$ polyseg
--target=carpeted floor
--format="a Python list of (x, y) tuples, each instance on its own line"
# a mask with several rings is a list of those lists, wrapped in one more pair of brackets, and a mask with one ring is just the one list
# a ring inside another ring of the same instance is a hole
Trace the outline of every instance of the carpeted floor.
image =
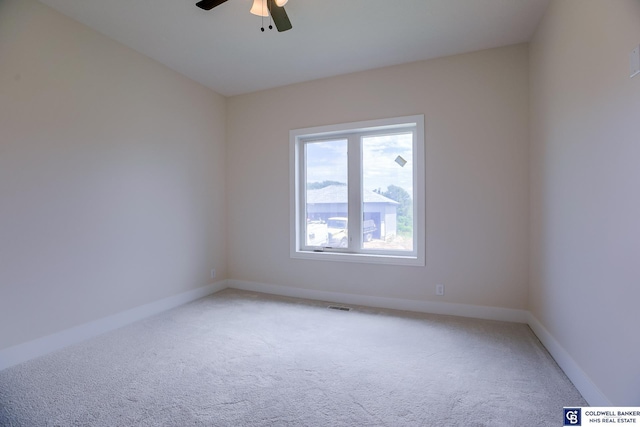
[(0, 426), (9, 426), (372, 426), (559, 426), (562, 421), (562, 406), (586, 406), (586, 403), (526, 325), (356, 307), (350, 312), (327, 309), (327, 304), (232, 290), (227, 290), (83, 343), (0, 372)]

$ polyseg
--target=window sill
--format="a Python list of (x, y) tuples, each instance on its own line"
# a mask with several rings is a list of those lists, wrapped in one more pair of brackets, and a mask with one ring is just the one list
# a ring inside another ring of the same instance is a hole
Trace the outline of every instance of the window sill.
[(322, 252), (298, 250), (291, 252), (291, 258), (321, 261), (348, 262), (355, 263), (381, 264), (386, 265), (425, 266), (425, 260), (414, 256), (397, 256), (385, 254), (358, 253), (336, 252)]

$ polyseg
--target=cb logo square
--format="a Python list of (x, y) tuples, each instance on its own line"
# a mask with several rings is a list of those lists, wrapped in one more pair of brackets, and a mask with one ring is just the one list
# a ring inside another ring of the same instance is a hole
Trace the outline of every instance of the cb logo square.
[(581, 426), (581, 408), (564, 408), (564, 421), (563, 426)]

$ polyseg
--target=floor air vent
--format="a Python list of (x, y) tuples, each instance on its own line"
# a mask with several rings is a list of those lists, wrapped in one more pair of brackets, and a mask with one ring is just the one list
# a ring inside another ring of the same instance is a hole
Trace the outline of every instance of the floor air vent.
[(350, 311), (351, 309), (350, 307), (338, 306), (334, 306), (333, 304), (332, 306), (328, 306), (329, 309), (344, 311)]

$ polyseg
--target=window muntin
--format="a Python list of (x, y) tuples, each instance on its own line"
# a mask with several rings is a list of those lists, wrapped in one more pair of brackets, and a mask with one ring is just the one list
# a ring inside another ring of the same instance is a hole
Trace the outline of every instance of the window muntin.
[(291, 256), (298, 258), (327, 259), (343, 261), (376, 262), (416, 265), (424, 265), (424, 146), (423, 115), (296, 130), (291, 132), (291, 215), (292, 221)]

